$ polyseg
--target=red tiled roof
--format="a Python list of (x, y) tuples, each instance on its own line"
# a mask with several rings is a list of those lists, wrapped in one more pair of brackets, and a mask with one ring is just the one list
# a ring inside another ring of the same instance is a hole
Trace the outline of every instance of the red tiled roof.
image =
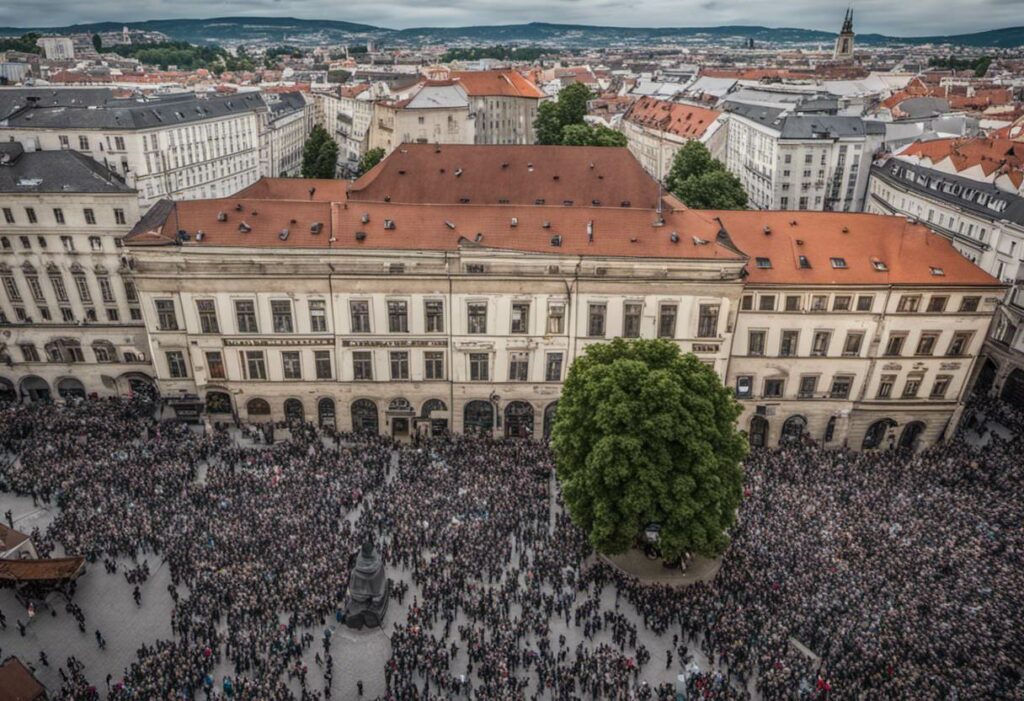
[(38, 681), (27, 667), (18, 658), (11, 656), (0, 667), (0, 701), (35, 701), (46, 698), (46, 689)]
[(541, 198), (547, 204), (562, 204), (570, 200), (574, 206), (594, 205), (618, 207), (625, 201), (633, 207), (654, 208), (658, 203), (659, 186), (625, 148), (555, 146), (496, 146), (403, 144), (374, 168), (353, 183), (348, 195), (349, 200), (404, 202), (408, 203), (461, 204), (468, 198), (468, 204), (534, 204)]
[[(948, 285), (999, 286), (999, 282), (961, 255), (948, 240), (918, 224), (913, 224), (901, 217), (854, 213), (736, 211), (705, 212), (720, 217), (734, 245), (752, 258), (747, 267), (749, 284), (815, 285)], [(771, 268), (759, 268), (753, 260), (758, 257), (771, 259)], [(832, 257), (845, 260), (846, 268), (833, 268)], [(811, 267), (802, 269), (798, 256), (806, 256)], [(873, 263), (877, 260), (885, 264), (886, 270), (878, 270)], [(932, 267), (943, 270), (944, 275), (932, 275)]]
[(84, 568), (85, 557), (80, 556), (73, 557), (46, 559), (20, 559), (16, 560), (0, 559), (0, 581), (18, 582), (27, 581), (41, 581), (71, 579), (76, 578)]
[(1008, 138), (962, 138), (958, 137), (915, 142), (900, 152), (900, 156), (915, 156), (935, 164), (949, 159), (955, 170), (959, 172), (979, 165), (986, 176), (996, 173), (1006, 174), (1018, 189), (1024, 182), (1024, 143)]
[(233, 198), (249, 199), (290, 200), (323, 202), (342, 201), (346, 199), (347, 181), (332, 179), (310, 179), (261, 177), (259, 180), (235, 194)]
[(721, 113), (718, 111), (696, 106), (660, 100), (650, 97), (642, 97), (633, 104), (623, 118), (638, 125), (671, 133), (686, 138), (700, 138)]
[(470, 96), (494, 96), (519, 97), (539, 99), (545, 96), (536, 85), (518, 72), (509, 70), (495, 70), (491, 71), (455, 71), (450, 74), (451, 78), (457, 79)]

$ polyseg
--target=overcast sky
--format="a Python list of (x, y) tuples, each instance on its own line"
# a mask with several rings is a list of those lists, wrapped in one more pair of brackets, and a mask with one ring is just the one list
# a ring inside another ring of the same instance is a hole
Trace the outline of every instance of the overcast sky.
[[(230, 16), (284, 16), (351, 21), (393, 28), (420, 26), (458, 26), (478, 24), (507, 24), (533, 21), (628, 26), (703, 26), (737, 24), (796, 27), (837, 31), (847, 3), (823, 0), (389, 0), (151, 0), (27, 0), (19, 2), (3, 0), (0, 4), (0, 26), (54, 26), (82, 22)], [(907, 36), (962, 33), (1024, 24), (1024, 0), (857, 0), (855, 31)]]

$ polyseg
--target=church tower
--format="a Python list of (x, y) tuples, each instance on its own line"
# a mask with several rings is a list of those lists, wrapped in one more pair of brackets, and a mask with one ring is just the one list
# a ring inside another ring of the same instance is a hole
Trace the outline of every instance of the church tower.
[(833, 60), (838, 61), (852, 61), (854, 58), (854, 42), (853, 19), (853, 13), (852, 8), (847, 10), (841, 30), (836, 42), (833, 56)]

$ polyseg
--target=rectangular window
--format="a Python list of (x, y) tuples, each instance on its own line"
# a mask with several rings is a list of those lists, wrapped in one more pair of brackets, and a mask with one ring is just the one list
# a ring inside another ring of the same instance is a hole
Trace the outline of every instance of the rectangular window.
[(25, 208), (28, 221), (30, 224), (34, 224), (38, 223), (36, 213), (34, 208), (30, 207)]
[(637, 302), (632, 303), (625, 303), (623, 307), (623, 329), (622, 336), (625, 338), (638, 338), (640, 335), (640, 331), (642, 311), (642, 304)]
[(3, 212), (6, 223), (11, 224), (15, 224), (15, 218), (12, 209), (8, 207), (4, 207)]
[(914, 375), (908, 377), (904, 386), (902, 397), (904, 399), (911, 399), (917, 397), (923, 379), (924, 378), (918, 375)]
[(469, 334), (487, 334), (487, 304), (484, 302), (474, 302), (467, 305), (467, 329)]
[(200, 323), (201, 334), (219, 334), (219, 326), (215, 307), (215, 303), (213, 299), (202, 299), (196, 301), (197, 311)]
[(712, 338), (717, 337), (718, 331), (719, 305), (701, 304), (699, 310), (697, 337), (702, 338)]
[(105, 313), (108, 321), (113, 322), (117, 322), (119, 319), (119, 311), (115, 308), (106, 308)]
[(128, 302), (133, 303), (138, 302), (138, 297), (136, 287), (132, 281), (125, 280), (123, 283), (126, 298)]
[(63, 322), (73, 322), (74, 320), (73, 310), (69, 307), (60, 307)]
[(390, 354), (391, 380), (409, 380), (409, 353), (406, 351), (392, 351)]
[(814, 295), (811, 299), (811, 311), (826, 311), (827, 307), (828, 297), (825, 295)]
[(857, 311), (862, 312), (869, 312), (872, 310), (873, 302), (873, 295), (861, 295), (857, 297)]
[(743, 375), (736, 378), (736, 398), (748, 398), (752, 396), (753, 377), (748, 375)]
[(355, 380), (362, 380), (369, 381), (373, 379), (372, 360), (372, 352), (368, 351), (356, 351), (352, 353), (353, 363), (353, 376)]
[(545, 381), (550, 382), (561, 382), (562, 374), (563, 354), (559, 352), (556, 353), (548, 353), (546, 357), (545, 374)]
[(864, 336), (864, 332), (848, 332), (844, 344), (843, 351), (843, 355), (848, 357), (859, 356), (863, 341)]
[(851, 297), (847, 295), (836, 295), (833, 300), (833, 311), (849, 311), (851, 308)]
[(226, 379), (226, 374), (221, 351), (209, 351), (205, 353), (208, 376), (211, 379)]
[(761, 295), (759, 299), (759, 311), (774, 311), (776, 299), (774, 295)]
[(919, 309), (921, 298), (919, 295), (903, 295), (899, 300), (897, 310), (900, 312), (912, 313), (918, 311)]
[(263, 351), (244, 351), (246, 378), (248, 380), (267, 380), (265, 355)]
[(387, 301), (389, 333), (406, 333), (409, 331), (408, 322), (408, 302), (400, 300)]
[(115, 299), (112, 287), (109, 278), (104, 276), (97, 276), (97, 282), (101, 292), (101, 297), (104, 303), (114, 303)]
[(980, 300), (980, 296), (964, 296), (961, 300), (959, 311), (963, 312), (975, 312), (979, 309)]
[(90, 246), (91, 251), (102, 251), (103, 247), (101, 238), (97, 236), (90, 236), (88, 239)]
[(785, 383), (783, 379), (777, 378), (769, 378), (764, 381), (763, 396), (765, 398), (781, 398), (783, 395)]
[(314, 352), (314, 360), (316, 379), (333, 379), (333, 364), (331, 358), (331, 352), (326, 350), (318, 350)]
[(929, 300), (927, 308), (927, 311), (931, 313), (939, 313), (944, 312), (947, 306), (948, 300), (948, 296), (937, 296), (933, 295)]
[(957, 356), (966, 355), (974, 332), (961, 331), (963, 332), (955, 332), (946, 354), (950, 356)]
[(255, 305), (255, 301), (251, 300), (235, 300), (234, 304), (235, 308), (236, 322), (238, 333), (258, 333), (258, 325)]
[(441, 300), (427, 300), (424, 302), (425, 320), (425, 331), (428, 333), (443, 333), (445, 329), (444, 324), (444, 302)]
[(780, 343), (779, 356), (786, 357), (794, 356), (797, 354), (799, 337), (799, 331), (795, 330), (784, 330), (781, 335)]
[(311, 332), (316, 333), (322, 333), (327, 331), (326, 306), (325, 300), (309, 300), (310, 328)]
[(485, 353), (469, 353), (470, 371), (470, 381), (487, 381), (489, 378), (489, 356)]
[(33, 275), (26, 275), (25, 278), (33, 298), (38, 303), (45, 303), (45, 296), (41, 285), (37, 276)]
[(85, 208), (83, 211), (86, 224), (91, 225), (96, 225), (96, 220), (94, 210), (90, 208)]
[(793, 312), (800, 311), (802, 306), (801, 303), (802, 299), (801, 296), (795, 295), (789, 295), (785, 297), (785, 310), (788, 312)]
[(16, 281), (12, 276), (5, 275), (3, 278), (3, 285), (8, 298), (13, 303), (22, 301), (22, 297)]
[(881, 376), (879, 385), (878, 394), (878, 399), (887, 399), (891, 398), (894, 385), (896, 379), (896, 375), (888, 374)]
[[(676, 334), (676, 322), (678, 306), (675, 304), (661, 304), (659, 308), (658, 329), (658, 338), (675, 338)], [(717, 317), (715, 321), (717, 323)]]
[(930, 395), (930, 399), (943, 399), (945, 398), (952, 380), (952, 376), (946, 375), (940, 375), (936, 377)]
[(933, 333), (922, 333), (915, 354), (921, 356), (928, 356), (933, 355), (939, 336), (939, 333)]
[(518, 351), (509, 353), (509, 381), (516, 381), (523, 382), (528, 381), (528, 377), (529, 353), (525, 352)]
[(56, 223), (61, 225), (65, 224), (65, 219), (63, 211), (61, 208), (54, 208), (53, 212)]
[(743, 311), (749, 311), (753, 310), (754, 302), (754, 295), (744, 295), (741, 299), (741, 303), (740, 308)]
[(560, 303), (556, 303), (548, 305), (547, 334), (552, 335), (558, 335), (564, 333), (564, 327), (565, 305)]
[(816, 331), (813, 337), (811, 356), (826, 356), (828, 353), (832, 331)]
[(91, 291), (88, 285), (88, 282), (84, 274), (74, 274), (73, 278), (79, 297), (83, 303), (87, 303), (91, 302)]
[(83, 135), (79, 135), (79, 150), (85, 151), (89, 151), (89, 141), (87, 136)]
[(299, 351), (284, 351), (281, 353), (283, 373), (284, 379), (294, 380), (298, 380), (302, 378), (301, 367), (301, 355)]
[(835, 399), (848, 399), (852, 386), (853, 378), (850, 376), (834, 376), (830, 393), (830, 398)]
[(590, 303), (588, 309), (588, 336), (593, 337), (605, 337), (606, 304)]
[(114, 211), (115, 220), (116, 224), (121, 225), (126, 225), (126, 218), (124, 210), (119, 208), (115, 208)]
[(188, 375), (184, 355), (181, 351), (169, 351), (165, 353), (170, 377), (176, 379), (187, 378)]
[(765, 352), (766, 338), (767, 332), (763, 330), (750, 330), (748, 340), (748, 356), (763, 356)]
[(294, 329), (292, 314), (292, 306), (290, 300), (271, 300), (272, 326), (274, 333), (292, 333)]
[(818, 381), (818, 376), (814, 375), (808, 375), (800, 377), (799, 392), (799, 398), (812, 398), (816, 393)]
[(426, 380), (445, 380), (444, 361), (444, 352), (429, 351), (424, 353), (424, 371)]
[(529, 320), (530, 302), (517, 302), (512, 304), (511, 309), (511, 334), (526, 334), (529, 330)]
[(369, 302), (364, 300), (352, 300), (350, 304), (351, 329), (353, 333), (370, 333), (370, 325)]
[(40, 358), (36, 346), (33, 344), (27, 343), (25, 344), (20, 344), (19, 347), (23, 358), (25, 362), (39, 362)]
[(175, 308), (173, 299), (157, 299), (155, 303), (158, 321), (158, 328), (165, 331), (178, 329)]
[(899, 356), (902, 352), (903, 346), (906, 339), (906, 333), (894, 333), (890, 335), (884, 355), (889, 356)]

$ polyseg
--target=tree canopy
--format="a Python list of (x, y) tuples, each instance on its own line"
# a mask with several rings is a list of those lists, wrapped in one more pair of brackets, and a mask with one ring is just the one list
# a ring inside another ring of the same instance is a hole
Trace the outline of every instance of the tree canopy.
[(41, 54), (43, 50), (35, 44), (42, 35), (38, 33), (27, 33), (18, 37), (0, 37), (0, 51), (15, 51), (19, 52)]
[(366, 151), (360, 159), (358, 165), (358, 175), (362, 175), (374, 167), (383, 159), (386, 154), (385, 150), (379, 146)]
[(719, 555), (728, 544), (727, 529), (733, 525), (742, 494), (742, 471), (740, 463), (747, 450), (747, 440), (734, 424), (742, 409), (714, 372), (691, 354), (682, 354), (676, 344), (663, 339), (628, 341), (616, 339), (611, 342), (591, 345), (568, 371), (551, 436), (557, 462), (557, 474), (570, 515), (598, 551), (609, 554), (620, 553), (632, 547), (645, 526), (656, 521), (661, 527), (658, 544), (665, 558), (673, 560), (688, 552), (709, 556)]
[(243, 51), (239, 51), (237, 57), (233, 56), (220, 46), (212, 45), (196, 46), (184, 41), (169, 41), (171, 42), (122, 44), (105, 47), (103, 51), (127, 57), (135, 58), (145, 65), (154, 65), (164, 70), (173, 65), (183, 70), (192, 70), (204, 68), (218, 74), (224, 71), (253, 70), (254, 66), (253, 62)]
[(564, 144), (563, 135), (566, 128), (575, 125), (585, 126), (584, 119), (587, 109), (587, 103), (591, 95), (589, 89), (584, 85), (577, 82), (562, 89), (559, 94), (557, 100), (544, 102), (539, 106), (537, 116), (534, 123), (537, 143), (551, 145)]
[(697, 209), (742, 209), (746, 207), (748, 197), (739, 180), (735, 175), (726, 170), (723, 164), (713, 157), (705, 145), (698, 141), (691, 139), (676, 154), (669, 172), (665, 180), (666, 188), (688, 206)]
[(338, 145), (323, 127), (318, 125), (313, 127), (304, 146), (301, 173), (303, 178), (315, 178), (330, 179), (335, 177), (337, 165), (338, 151)]
[(603, 125), (573, 124), (562, 127), (562, 145), (581, 146), (623, 147), (627, 145), (626, 135)]

